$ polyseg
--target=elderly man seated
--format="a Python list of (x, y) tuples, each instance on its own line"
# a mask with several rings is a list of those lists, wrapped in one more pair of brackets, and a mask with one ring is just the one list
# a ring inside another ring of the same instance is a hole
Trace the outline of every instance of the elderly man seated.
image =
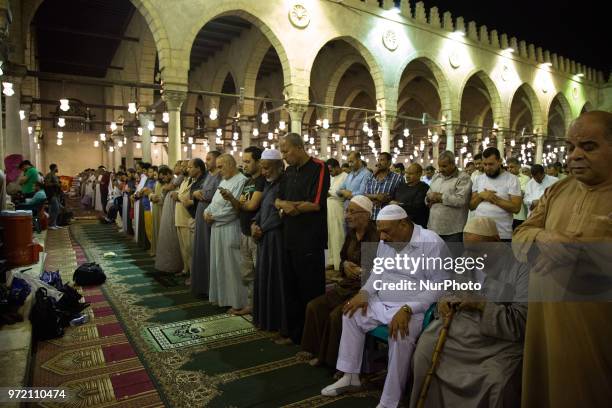
[(342, 313), (345, 302), (355, 295), (361, 287), (362, 279), (367, 281), (374, 257), (362, 259), (362, 251), (361, 244), (366, 242), (379, 243), (379, 234), (376, 229), (375, 223), (370, 219), (373, 208), (373, 201), (362, 195), (355, 195), (350, 201), (345, 215), (348, 231), (340, 253), (340, 273), (343, 279), (335, 285), (333, 289), (309, 302), (306, 309), (306, 316), (301, 345), (307, 358), (312, 358), (311, 365), (316, 365), (323, 363), (332, 367), (336, 364), (342, 328)]
[[(337, 369), (345, 374), (338, 381), (322, 389), (322, 396), (336, 396), (348, 391), (359, 389), (361, 385), (359, 375), (362, 363), (363, 350), (366, 333), (380, 325), (389, 325), (389, 352), (388, 371), (381, 399), (378, 407), (396, 407), (400, 401), (408, 376), (412, 354), (421, 329), (425, 311), (437, 298), (437, 292), (420, 289), (419, 282), (441, 282), (441, 271), (418, 267), (411, 269), (392, 261), (400, 258), (411, 259), (424, 257), (443, 258), (448, 254), (445, 244), (438, 235), (413, 223), (401, 207), (393, 204), (382, 208), (377, 217), (377, 227), (381, 238), (370, 277), (359, 293), (346, 303), (344, 310), (342, 333), (337, 364)], [(401, 290), (402, 285), (412, 285), (413, 289)]]
[[(421, 335), (414, 353), (414, 376), (410, 407), (483, 407), (520, 406), (520, 369), (522, 361), (524, 336), (527, 312), (528, 272), (526, 266), (516, 261), (510, 247), (502, 243), (496, 243), (500, 240), (495, 220), (485, 217), (472, 217), (467, 223), (464, 229), (465, 256), (476, 258), (486, 256), (483, 268), (466, 271), (463, 275), (464, 279), (477, 280), (483, 285), (480, 293), (457, 292), (443, 296), (438, 303), (440, 319), (433, 321)], [(449, 326), (445, 342), (438, 361), (432, 363), (432, 356), (442, 329), (451, 309), (455, 311)], [(421, 395), (422, 387), (431, 366), (436, 366), (427, 392)], [(425, 404), (418, 404), (422, 396)]]

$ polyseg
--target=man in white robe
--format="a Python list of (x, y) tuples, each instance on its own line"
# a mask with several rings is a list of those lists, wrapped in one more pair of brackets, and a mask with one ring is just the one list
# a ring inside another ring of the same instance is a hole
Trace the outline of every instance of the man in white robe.
[(102, 201), (102, 195), (101, 186), (103, 175), (105, 170), (103, 166), (99, 166), (95, 186), (95, 210), (101, 212), (105, 211), (104, 210), (104, 209)]
[[(421, 331), (424, 314), (431, 304), (436, 301), (441, 292), (428, 291), (420, 288), (420, 282), (441, 282), (443, 278), (442, 271), (417, 267), (411, 270), (399, 265), (388, 265), (398, 256), (412, 258), (430, 257), (443, 259), (449, 254), (444, 242), (438, 235), (410, 221), (405, 211), (399, 206), (393, 204), (382, 208), (377, 217), (377, 228), (380, 233), (381, 242), (378, 247), (373, 269), (368, 280), (359, 293), (346, 303), (344, 310), (342, 334), (337, 364), (337, 369), (345, 373), (341, 379), (322, 390), (322, 395), (335, 396), (361, 387), (359, 376), (362, 364), (363, 349), (367, 333), (380, 325), (389, 325), (388, 349), (389, 353), (388, 370), (382, 395), (378, 407), (393, 408), (397, 406), (404, 391), (410, 368), (410, 363), (415, 344)], [(384, 290), (383, 284), (398, 284), (404, 282), (414, 282), (415, 290)]]
[(344, 215), (344, 199), (338, 196), (336, 192), (345, 181), (348, 174), (343, 172), (337, 160), (332, 158), (326, 161), (331, 177), (331, 181), (327, 199), (328, 246), (328, 252), (327, 265), (329, 270), (332, 266), (335, 271), (340, 271), (340, 254), (345, 238)]
[(241, 258), (240, 249), (240, 225), (238, 215), (230, 200), (230, 194), (234, 197), (239, 196), (245, 184), (248, 179), (237, 170), (235, 158), (228, 154), (223, 154), (217, 158), (216, 165), (222, 180), (210, 204), (204, 213), (205, 221), (211, 225), (210, 264), (210, 277), (209, 300), (221, 306), (230, 306), (236, 310), (244, 308), (248, 305), (247, 288), (242, 281), (240, 263)]

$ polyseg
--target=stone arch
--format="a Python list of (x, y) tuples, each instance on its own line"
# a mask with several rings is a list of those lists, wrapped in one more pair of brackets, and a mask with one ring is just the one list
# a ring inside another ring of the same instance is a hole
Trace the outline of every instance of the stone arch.
[[(458, 104), (453, 104), (452, 94), (448, 79), (440, 65), (435, 60), (431, 53), (424, 51), (416, 51), (408, 57), (403, 65), (399, 67), (395, 74), (398, 84), (398, 97), (399, 99), (399, 94), (405, 85), (409, 82), (409, 78), (404, 79), (407, 82), (402, 85), (402, 77), (406, 69), (411, 62), (417, 61), (422, 63), (429, 69), (438, 85), (434, 86), (437, 92), (441, 102), (441, 112), (450, 112), (451, 120), (457, 120), (459, 115)], [(396, 109), (400, 108), (399, 103)]]
[[(475, 69), (467, 75), (465, 79), (460, 85), (459, 100), (461, 104), (464, 93), (469, 80), (473, 77), (479, 78), (483, 83), (488, 93), (489, 101), (493, 115), (493, 120), (501, 126), (506, 124), (509, 119), (509, 115), (505, 116), (499, 92), (495, 84), (487, 74), (483, 70)], [(459, 109), (462, 108), (460, 104)]]
[(567, 99), (563, 93), (559, 91), (551, 100), (546, 110), (547, 121), (550, 119), (551, 111), (553, 105), (556, 100), (559, 104), (563, 114), (564, 130), (564, 134), (568, 130), (572, 120), (573, 120), (572, 116), (571, 107)]
[[(168, 35), (163, 22), (156, 7), (152, 5), (150, 0), (125, 0), (131, 2), (144, 19), (149, 30), (153, 37), (159, 60), (160, 69), (170, 64), (171, 57), (170, 52), (171, 49)], [(40, 5), (46, 0), (30, 0), (31, 7), (23, 14), (22, 19), (23, 27), (28, 27), (25, 29), (29, 32), (32, 21)]]
[[(292, 76), (291, 63), (287, 56), (285, 48), (279, 39), (280, 33), (276, 33), (265, 23), (260, 18), (245, 10), (249, 8), (248, 2), (241, 2), (235, 1), (233, 2), (221, 2), (215, 3), (215, 6), (208, 10), (205, 10), (198, 23), (193, 26), (190, 30), (187, 30), (186, 39), (186, 43), (192, 44), (202, 27), (214, 19), (225, 16), (233, 16), (241, 18), (249, 22), (259, 29), (270, 44), (276, 51), (279, 57), (281, 63), (283, 74), (283, 79), (286, 85), (291, 83)], [(188, 61), (191, 47), (182, 51), (186, 54), (183, 59)], [(236, 5), (236, 3), (246, 3), (241, 7)], [(257, 48), (254, 52), (257, 58)], [(259, 62), (263, 59), (264, 52)]]
[[(305, 65), (311, 67), (310, 71), (312, 71), (316, 58), (323, 47), (330, 42), (335, 41), (343, 41), (349, 44), (352, 48), (356, 50), (358, 54), (363, 60), (358, 62), (364, 62), (374, 83), (376, 98), (376, 100), (381, 100), (385, 98), (384, 80), (382, 71), (376, 59), (368, 49), (357, 39), (351, 36), (338, 36), (336, 37), (330, 38), (315, 52), (311, 62)], [(339, 67), (334, 72), (334, 78), (331, 78), (329, 83), (328, 90), (326, 94), (326, 100), (327, 102), (330, 92), (335, 98), (335, 93), (340, 79), (346, 70), (351, 64), (347, 65), (343, 63), (342, 66), (346, 66), (342, 72)], [(337, 79), (335, 83), (333, 81), (336, 77)]]
[(586, 101), (582, 107), (580, 111), (580, 114), (591, 111), (594, 109), (593, 105), (590, 101)]
[(516, 95), (519, 90), (523, 91), (527, 97), (529, 103), (528, 106), (531, 112), (532, 116), (532, 120), (533, 128), (534, 132), (538, 133), (542, 133), (546, 126), (546, 124), (543, 119), (542, 110), (540, 102), (535, 92), (531, 86), (527, 83), (522, 83), (512, 94), (507, 104), (508, 108), (508, 118), (510, 118), (510, 111), (512, 103)]
[[(244, 88), (245, 96), (254, 96), (256, 91), (257, 76), (262, 62), (269, 49), (273, 46), (267, 37), (264, 34), (258, 41), (250, 55), (248, 64), (244, 73)], [(252, 100), (245, 100), (245, 113), (250, 114), (255, 111), (255, 105)], [(283, 74), (283, 81), (285, 84), (287, 79)], [(278, 55), (278, 50), (274, 48), (275, 49)]]
[(341, 64), (333, 71), (327, 84), (324, 102), (327, 105), (333, 105), (338, 87), (342, 78), (346, 72), (352, 65), (362, 63), (364, 62), (361, 56), (356, 54), (350, 54), (347, 59), (343, 59)]
[(220, 92), (226, 79), (229, 74), (234, 82), (235, 87), (238, 88), (237, 77), (229, 64), (225, 63), (219, 67), (217, 71), (214, 75), (211, 85), (211, 92)]

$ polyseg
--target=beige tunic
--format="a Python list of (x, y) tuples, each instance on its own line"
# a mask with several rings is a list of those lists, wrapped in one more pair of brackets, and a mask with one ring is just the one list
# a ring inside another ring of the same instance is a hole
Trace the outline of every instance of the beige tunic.
[[(612, 398), (612, 302), (531, 302), (529, 305), (524, 358), (522, 407), (608, 407)], [(578, 237), (576, 241), (583, 243), (608, 244), (612, 242), (612, 181), (591, 188), (570, 176), (548, 188), (530, 217), (515, 231), (513, 241), (530, 245), (541, 231), (548, 230)], [(545, 275), (532, 273), (530, 277), (529, 298), (534, 299), (543, 295), (562, 295), (563, 288), (559, 286), (559, 275), (563, 274), (572, 279), (567, 281), (576, 283), (584, 272), (584, 264), (577, 267), (562, 265)], [(609, 281), (612, 270), (609, 266), (604, 266), (595, 271)], [(585, 279), (597, 276), (592, 274)]]

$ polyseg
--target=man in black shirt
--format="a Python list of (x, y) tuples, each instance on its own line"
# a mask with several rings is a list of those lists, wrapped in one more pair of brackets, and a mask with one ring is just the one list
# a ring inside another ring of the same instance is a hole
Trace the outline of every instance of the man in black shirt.
[(260, 167), (260, 162), (262, 150), (255, 146), (249, 146), (243, 153), (243, 172), (249, 179), (245, 184), (239, 199), (234, 198), (229, 192), (226, 193), (234, 208), (239, 211), (241, 234), (240, 250), (241, 254), (241, 273), (243, 284), (247, 286), (248, 294), (248, 301), (249, 305), (241, 309), (229, 311), (234, 315), (243, 315), (251, 313), (252, 309), (253, 293), (253, 284), (255, 277), (255, 268), (257, 253), (257, 244), (251, 236), (251, 225), (261, 203), (266, 180), (261, 174)]
[[(275, 203), (283, 219), (283, 236), (285, 244), (283, 255), (284, 269), (283, 282), (286, 296), (284, 305), (289, 337), (293, 343), (300, 344), (304, 322), (306, 305), (311, 300), (323, 294), (325, 290), (325, 258), (324, 251), (327, 241), (327, 217), (326, 198), (330, 183), (329, 172), (325, 163), (306, 154), (301, 136), (293, 132), (284, 137), (280, 144), (281, 153), (289, 166), (280, 185), (279, 196)], [(278, 343), (290, 343), (288, 339), (281, 339)]]
[(429, 209), (425, 202), (426, 193), (429, 189), (429, 185), (421, 180), (423, 169), (419, 164), (413, 163), (408, 168), (406, 172), (407, 184), (401, 184), (397, 189), (394, 195), (392, 203), (399, 205), (405, 210), (409, 217), (414, 223), (426, 228), (429, 216)]
[(60, 180), (57, 176), (58, 168), (56, 164), (51, 164), (49, 167), (50, 171), (44, 178), (45, 191), (49, 205), (49, 229), (55, 230), (60, 228), (57, 224), (58, 215), (61, 209), (60, 197), (62, 192)]

